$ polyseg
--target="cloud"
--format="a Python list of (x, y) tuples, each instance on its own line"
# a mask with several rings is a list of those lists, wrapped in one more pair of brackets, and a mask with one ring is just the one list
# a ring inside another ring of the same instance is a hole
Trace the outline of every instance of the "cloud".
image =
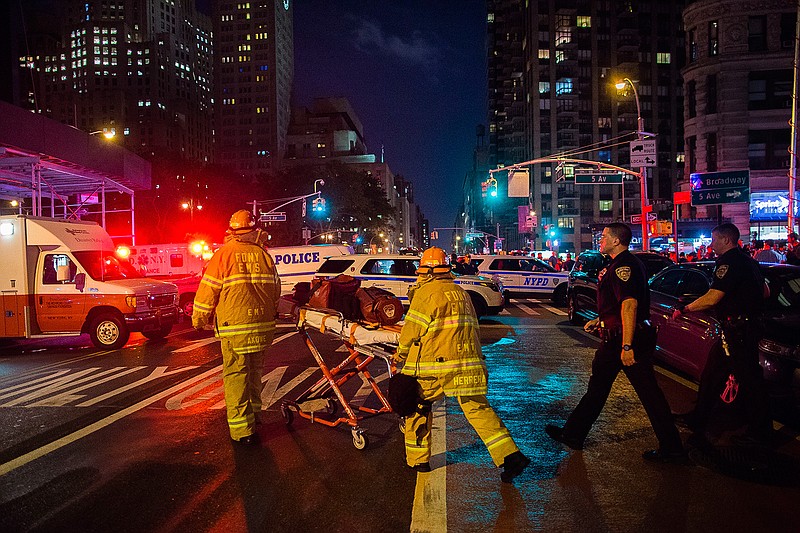
[(385, 32), (381, 26), (376, 22), (358, 18), (354, 32), (354, 44), (360, 51), (373, 54), (377, 52), (389, 58), (394, 58), (407, 64), (429, 67), (435, 67), (441, 60), (443, 52), (438, 45), (434, 43), (433, 39), (427, 38), (420, 31), (415, 31), (405, 38)]

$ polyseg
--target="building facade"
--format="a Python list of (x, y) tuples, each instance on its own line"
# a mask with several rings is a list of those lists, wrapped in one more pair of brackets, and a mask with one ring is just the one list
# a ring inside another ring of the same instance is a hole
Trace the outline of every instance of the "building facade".
[[(680, 71), (684, 63), (684, 35), (681, 18), (683, 2), (588, 0), (543, 0), (527, 2), (519, 0), (495, 0), (487, 2), (489, 110), (489, 164), (491, 168), (557, 155), (629, 167), (628, 141), (636, 139), (638, 108), (632, 94), (619, 94), (614, 83), (627, 77), (636, 85), (645, 131), (656, 134), (658, 150), (658, 166), (648, 171), (649, 198), (657, 211), (669, 212), (675, 184), (683, 172), (682, 87)], [(496, 173), (499, 199), (483, 198), (484, 226), (499, 228), (505, 249), (532, 247), (574, 252), (593, 247), (593, 227), (616, 220), (625, 220), (640, 212), (639, 184), (632, 180), (625, 185), (578, 185), (549, 163), (530, 166), (530, 197), (506, 199), (506, 173)], [(532, 231), (519, 232), (517, 207), (527, 204), (539, 223)], [(480, 183), (470, 183), (470, 189), (480, 195)]]
[(30, 109), (89, 132), (115, 133), (115, 141), (140, 154), (172, 154), (200, 163), (210, 162), (212, 155), (212, 39), (210, 18), (196, 11), (192, 0), (71, 0), (58, 5), (64, 11), (60, 34), (47, 39), (40, 35), (38, 49), (32, 48), (30, 55), (20, 57), (20, 67), (32, 70), (34, 83), (26, 103)]
[(286, 137), (289, 126), (291, 109), (290, 98), (294, 69), (293, 24), (293, 7), (289, 0), (255, 0), (248, 2), (224, 0), (215, 0), (213, 12), (215, 47), (216, 159), (244, 176), (270, 175), (279, 169), (286, 150)]
[(707, 230), (720, 220), (731, 220), (740, 229), (743, 239), (786, 239), (790, 130), (797, 3), (790, 0), (705, 0), (691, 3), (682, 14), (687, 36), (687, 64), (682, 73), (685, 85), (686, 104), (684, 112), (686, 147), (686, 167), (682, 189), (690, 190), (689, 174), (734, 170), (750, 170), (751, 202), (683, 209), (683, 218), (706, 220)]

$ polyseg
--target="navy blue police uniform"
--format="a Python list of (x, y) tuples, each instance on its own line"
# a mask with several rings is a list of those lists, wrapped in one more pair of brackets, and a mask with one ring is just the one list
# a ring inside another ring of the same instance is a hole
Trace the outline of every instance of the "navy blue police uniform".
[(727, 346), (721, 342), (712, 350), (702, 375), (694, 415), (689, 419), (692, 431), (701, 434), (707, 430), (710, 417), (732, 373), (739, 385), (739, 391), (746, 406), (746, 413), (749, 435), (758, 438), (767, 437), (771, 431), (771, 421), (769, 415), (769, 402), (763, 381), (763, 373), (759, 363), (758, 344), (762, 334), (760, 319), (764, 305), (764, 278), (756, 261), (740, 248), (736, 247), (726, 252), (717, 259), (711, 288), (725, 293), (713, 310), (720, 323)]
[[(678, 430), (674, 424), (670, 408), (655, 378), (652, 361), (656, 340), (656, 329), (649, 323), (650, 309), (650, 298), (646, 272), (644, 264), (629, 251), (625, 250), (616, 256), (608, 266), (599, 274), (598, 291), (598, 306), (602, 344), (596, 351), (592, 364), (592, 372), (586, 393), (567, 420), (563, 430), (563, 439), (582, 445), (593, 424), (599, 416), (620, 370), (624, 371), (645, 409), (660, 445), (659, 450), (664, 454), (681, 453), (683, 449)], [(622, 302), (630, 298), (637, 300), (636, 323), (632, 346), (636, 363), (630, 366), (623, 365), (621, 360), (622, 342)]]

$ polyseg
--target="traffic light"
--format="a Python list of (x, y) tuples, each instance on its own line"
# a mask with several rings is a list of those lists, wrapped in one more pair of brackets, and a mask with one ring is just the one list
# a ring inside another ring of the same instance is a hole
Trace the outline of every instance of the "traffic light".
[(317, 198), (312, 201), (312, 211), (320, 213), (325, 211), (325, 199), (323, 198)]
[(486, 199), (488, 192), (488, 182), (485, 181), (481, 183), (481, 196)]
[(497, 192), (498, 184), (496, 178), (490, 177), (487, 182), (489, 191), (489, 195), (495, 199), (498, 195), (498, 190)]

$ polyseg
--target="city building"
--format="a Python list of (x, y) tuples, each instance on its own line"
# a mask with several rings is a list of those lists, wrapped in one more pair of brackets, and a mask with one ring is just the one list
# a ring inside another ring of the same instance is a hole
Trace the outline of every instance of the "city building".
[[(56, 25), (39, 17), (36, 27), (29, 29), (35, 37), (29, 49), (19, 56), (19, 67), (27, 72), (19, 75), (15, 90), (27, 92), (20, 103), (29, 109), (91, 133), (104, 133), (129, 149), (144, 155), (172, 155), (203, 163), (210, 162), (212, 155), (212, 53), (211, 20), (196, 10), (192, 0), (70, 0), (49, 5), (60, 24)], [(24, 25), (17, 30), (16, 51), (26, 50), (18, 43), (26, 38)]]
[[(657, 134), (657, 166), (648, 170), (648, 195), (655, 211), (668, 217), (675, 184), (683, 172), (683, 92), (680, 70), (684, 64), (684, 35), (681, 17), (683, 2), (588, 0), (543, 0), (527, 2), (516, 0), (489, 0), (488, 5), (488, 168), (493, 168), (557, 155), (629, 167), (629, 141), (636, 139), (639, 106), (645, 131)], [(489, 178), (482, 168), (475, 169), (475, 181), (467, 186), (482, 207), (474, 210), (473, 229), (499, 233), (505, 250), (546, 247), (573, 252), (593, 247), (593, 228), (615, 220), (627, 220), (642, 209), (638, 183), (633, 180), (623, 185), (576, 185), (569, 171), (551, 164), (530, 165), (530, 193), (528, 198), (507, 198), (507, 173), (496, 173), (498, 197), (481, 196), (481, 183)], [(535, 213), (536, 228), (519, 230), (519, 213), (525, 210)], [(628, 77), (638, 94), (621, 94), (614, 84)], [(639, 226), (633, 226), (636, 243), (642, 238)]]
[(362, 123), (346, 98), (316, 98), (310, 107), (296, 107), (292, 109), (292, 118), (286, 139), (286, 157), (282, 164), (286, 168), (306, 168), (323, 167), (331, 161), (342, 163), (365, 174), (379, 183), (395, 213), (394, 230), (388, 238), (393, 250), (409, 247), (421, 247), (428, 235), (423, 229), (424, 218), (414, 201), (413, 184), (399, 175), (395, 175), (381, 157), (368, 153)]
[(291, 109), (290, 96), (294, 72), (293, 23), (293, 8), (289, 0), (255, 0), (248, 2), (224, 0), (214, 0), (213, 14), (215, 46), (214, 68), (215, 76), (216, 159), (244, 176), (271, 175), (279, 169), (286, 150), (286, 137), (289, 126)]
[(788, 210), (788, 187), (790, 128), (794, 74), (793, 67), (796, 32), (797, 2), (789, 0), (773, 0), (766, 2), (743, 0), (703, 0), (689, 4), (682, 15), (687, 37), (687, 63), (682, 72), (685, 89), (684, 123), (686, 144), (686, 165), (682, 189), (690, 190), (690, 174), (750, 169), (750, 202), (685, 208), (681, 210), (683, 218), (704, 220), (708, 231), (720, 220), (731, 220), (740, 229), (743, 239), (785, 239)]

